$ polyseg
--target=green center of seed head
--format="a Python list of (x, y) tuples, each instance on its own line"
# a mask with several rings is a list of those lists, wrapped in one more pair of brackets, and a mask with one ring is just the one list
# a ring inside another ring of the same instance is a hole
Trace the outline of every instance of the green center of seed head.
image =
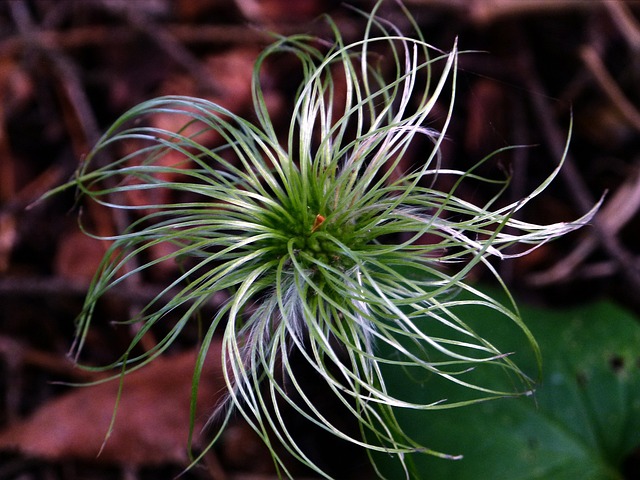
[[(311, 221), (300, 222), (299, 226), (294, 230), (292, 237), (294, 240), (294, 248), (299, 251), (302, 251), (322, 263), (328, 263), (333, 256), (335, 261), (336, 253), (337, 253), (334, 245), (326, 237), (326, 233), (325, 217), (317, 213), (316, 215), (311, 217)], [(331, 234), (340, 236), (339, 229), (332, 228)]]
[(289, 256), (288, 246), (291, 241), (296, 261), (313, 272), (321, 265), (326, 265), (343, 270), (349, 266), (345, 264), (345, 258), (337, 245), (331, 238), (335, 238), (339, 242), (353, 248), (353, 236), (349, 233), (354, 229), (341, 224), (328, 217), (329, 213), (324, 212), (327, 217), (310, 209), (309, 212), (297, 212), (296, 216), (292, 215), (293, 221), (280, 221), (278, 226), (280, 231), (283, 235), (274, 247), (280, 255)]

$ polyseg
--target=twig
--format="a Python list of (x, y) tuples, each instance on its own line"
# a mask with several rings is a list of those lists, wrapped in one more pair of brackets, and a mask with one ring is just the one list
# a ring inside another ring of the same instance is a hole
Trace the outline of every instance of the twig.
[[(620, 186), (615, 193), (598, 213), (597, 216), (603, 227), (613, 234), (617, 234), (620, 230), (640, 209), (640, 175), (637, 171), (636, 174), (627, 179), (627, 181)], [(532, 285), (541, 286), (566, 281), (597, 247), (599, 242), (592, 236), (582, 239), (575, 249), (551, 268), (543, 272), (534, 273), (527, 278)], [(598, 269), (599, 274), (605, 271), (611, 271), (611, 262), (607, 262), (607, 267)], [(590, 269), (594, 269), (593, 265)]]
[(37, 31), (23, 1), (15, 1), (8, 4), (15, 22), (27, 46), (41, 54), (49, 61), (59, 81), (59, 86), (65, 98), (74, 111), (75, 117), (74, 121), (83, 132), (84, 140), (84, 145), (76, 145), (76, 153), (79, 158), (86, 152), (88, 145), (96, 142), (99, 138), (99, 129), (98, 124), (74, 63), (55, 47), (41, 42), (39, 36), (33, 33)]
[[(576, 276), (582, 278), (588, 279), (610, 277), (616, 273), (619, 269), (614, 260), (606, 260), (608, 261), (594, 262), (580, 267)], [(636, 257), (633, 259), (635, 268), (640, 268), (640, 257)]]
[[(32, 32), (33, 40), (40, 44), (54, 46), (59, 49), (67, 50), (95, 46), (105, 47), (130, 43), (139, 35), (129, 26), (116, 25), (114, 26), (92, 25), (74, 27), (64, 31), (54, 30), (41, 30)], [(186, 44), (240, 45), (253, 44), (262, 44), (270, 41), (274, 38), (266, 32), (244, 26), (226, 25), (191, 25), (169, 24), (164, 27), (171, 36), (181, 43)], [(0, 42), (0, 57), (9, 57), (17, 55), (27, 47), (23, 35), (8, 36)]]
[[(61, 52), (54, 47), (38, 43), (37, 37), (32, 34), (37, 30), (24, 1), (16, 1), (9, 4), (13, 18), (20, 32), (29, 46), (40, 54), (50, 62), (58, 80), (63, 100), (71, 106), (72, 113), (65, 115), (69, 131), (73, 131), (75, 126), (83, 132), (83, 139), (75, 142), (77, 158), (81, 158), (91, 146), (98, 142), (100, 137), (98, 124), (87, 96), (76, 70), (75, 64)], [(112, 210), (114, 227), (119, 231), (124, 231), (128, 222), (125, 212), (119, 209)], [(141, 281), (138, 274), (126, 276), (123, 281), (129, 289), (134, 290)], [(112, 226), (105, 226), (106, 222), (96, 221), (101, 235), (108, 236), (112, 233)], [(130, 301), (130, 313), (132, 317), (141, 309), (139, 299)], [(143, 348), (153, 348), (155, 343), (150, 334), (141, 340)], [(134, 260), (129, 260), (126, 267), (129, 271), (136, 271), (136, 266)], [(89, 210), (95, 216), (99, 215), (100, 211), (94, 203)]]
[[(537, 117), (542, 133), (553, 156), (559, 159), (563, 156), (565, 141), (554, 121), (553, 110), (548, 103), (544, 88), (533, 67), (533, 63), (530, 57), (530, 50), (523, 45), (516, 71), (520, 73), (523, 82), (528, 90), (535, 93), (530, 97), (533, 111)], [(633, 257), (620, 243), (615, 235), (603, 224), (601, 219), (596, 216), (593, 220), (593, 226), (597, 239), (605, 250), (615, 261), (630, 284), (636, 291), (640, 291), (640, 271), (636, 267)], [(572, 156), (568, 152), (561, 173), (576, 205), (580, 211), (585, 213), (591, 209), (596, 202), (590, 193), (580, 175)]]
[(608, 71), (594, 48), (590, 46), (584, 46), (580, 51), (580, 56), (583, 61), (599, 85), (607, 96), (622, 115), (636, 130), (640, 131), (640, 112), (627, 98)]
[(4, 335), (0, 335), (0, 355), (4, 356), (6, 360), (12, 362), (12, 368), (18, 368), (25, 365), (38, 367), (43, 370), (68, 377), (86, 381), (106, 377), (106, 375), (100, 372), (95, 372), (79, 368), (65, 356), (36, 349), (16, 340)]
[(135, 5), (127, 6), (121, 9), (116, 9), (112, 8), (109, 2), (102, 0), (100, 3), (105, 10), (119, 14), (133, 27), (147, 36), (161, 48), (167, 55), (171, 59), (190, 73), (197, 82), (205, 89), (216, 93), (218, 89), (208, 69), (202, 64), (198, 58), (194, 55), (183, 45), (168, 31), (159, 27), (149, 18), (141, 14)]
[[(0, 277), (0, 298), (39, 297), (47, 296), (66, 297), (84, 297), (88, 289), (88, 284), (84, 282), (73, 281), (60, 277), (38, 276), (5, 276)], [(140, 283), (133, 286), (123, 285), (111, 288), (105, 295), (127, 302), (138, 302), (147, 303), (156, 298), (165, 288), (147, 283)], [(215, 309), (219, 308), (225, 300), (224, 295), (216, 295), (210, 299), (207, 305)], [(164, 292), (163, 297), (170, 299), (181, 290), (177, 287)]]
[(481, 25), (491, 23), (503, 18), (538, 13), (543, 13), (547, 14), (572, 10), (581, 10), (597, 8), (602, 8), (602, 4), (597, 1), (555, 0), (405, 0), (408, 5), (418, 5), (422, 7), (431, 7), (436, 6), (465, 12), (472, 22)]
[(603, 2), (614, 22), (627, 41), (632, 50), (636, 51), (636, 52), (640, 50), (640, 25), (624, 2), (620, 0), (608, 0)]

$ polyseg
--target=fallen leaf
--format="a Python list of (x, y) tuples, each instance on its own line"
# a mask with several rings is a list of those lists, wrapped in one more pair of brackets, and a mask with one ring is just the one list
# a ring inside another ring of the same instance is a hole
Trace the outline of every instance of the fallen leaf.
[(62, 278), (74, 281), (90, 281), (99, 268), (100, 262), (107, 248), (104, 241), (99, 240), (89, 236), (79, 231), (70, 231), (61, 237), (60, 243), (56, 252), (54, 263), (54, 267), (56, 274)]
[(332, 8), (336, 4), (333, 1), (329, 2), (314, 0), (309, 0), (302, 2), (292, 2), (289, 0), (236, 0), (236, 4), (238, 8), (247, 19), (262, 24), (270, 24), (302, 22), (311, 20), (322, 13)]
[(8, 213), (0, 212), (0, 272), (6, 271), (9, 267), (11, 254), (18, 238), (16, 226), (16, 221), (14, 216)]
[[(195, 350), (158, 358), (145, 367), (126, 376), (113, 432), (102, 448), (111, 421), (118, 388), (118, 380), (76, 389), (44, 405), (29, 418), (17, 423), (0, 433), (0, 450), (18, 450), (25, 455), (52, 460), (74, 459), (135, 467), (172, 463), (186, 466), (189, 460), (187, 450), (192, 375), (196, 357)], [(201, 432), (225, 390), (220, 361), (220, 343), (211, 345), (208, 365), (203, 374), (198, 393), (198, 407), (194, 434), (196, 446)]]

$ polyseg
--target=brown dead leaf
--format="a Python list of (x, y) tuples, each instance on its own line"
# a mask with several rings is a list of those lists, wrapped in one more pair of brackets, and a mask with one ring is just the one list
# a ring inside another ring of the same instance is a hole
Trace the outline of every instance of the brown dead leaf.
[(197, 21), (201, 18), (218, 10), (232, 8), (231, 0), (176, 0), (173, 6), (173, 10), (176, 18), (182, 21), (192, 22)]
[[(196, 355), (195, 350), (179, 354), (158, 358), (149, 365), (126, 376), (113, 432), (100, 452), (111, 420), (118, 387), (118, 380), (77, 389), (44, 405), (29, 418), (10, 427), (0, 434), (0, 449), (18, 451), (26, 455), (51, 460), (74, 459), (136, 467), (173, 463), (186, 466), (188, 459), (186, 447), (188, 439), (191, 384)], [(195, 431), (196, 443), (205, 424), (224, 391), (220, 359), (220, 342), (211, 345), (208, 364), (200, 383)]]
[[(216, 95), (201, 91), (196, 81), (189, 75), (180, 74), (169, 77), (157, 92), (159, 96), (176, 95), (202, 97), (226, 109), (239, 115), (252, 110), (253, 102), (251, 85), (254, 62), (260, 52), (256, 48), (243, 47), (208, 56), (204, 62), (206, 68), (216, 86)], [(185, 127), (190, 118), (187, 112), (202, 113), (197, 109), (182, 105), (185, 114), (158, 112), (149, 116), (148, 121), (153, 128), (169, 132), (179, 132), (207, 148), (212, 148), (224, 141), (220, 134), (197, 120)], [(122, 201), (129, 205), (143, 207), (141, 212), (147, 214), (156, 210), (157, 206), (178, 201), (175, 190), (159, 186), (154, 188), (144, 189), (133, 188), (125, 193)], [(155, 173), (154, 176), (166, 184), (184, 180), (182, 172), (192, 166), (191, 160), (183, 151), (169, 150), (154, 160), (155, 166), (171, 168), (169, 170)], [(168, 242), (149, 247), (147, 252), (154, 261), (171, 254), (177, 248)], [(265, 101), (271, 112), (280, 111), (282, 102), (281, 98), (268, 88), (265, 92)], [(160, 279), (176, 270), (175, 260), (171, 259), (157, 264), (155, 270)], [(122, 156), (131, 155), (143, 148), (144, 144), (129, 140), (122, 148)], [(133, 177), (124, 179), (127, 184), (135, 186), (141, 180)], [(141, 159), (136, 157), (131, 163), (138, 163)]]
[(90, 281), (97, 270), (107, 248), (105, 242), (91, 237), (79, 231), (72, 231), (63, 235), (57, 250), (54, 262), (54, 266), (56, 274), (63, 278), (74, 281)]
[(492, 143), (496, 130), (503, 131), (504, 126), (500, 115), (508, 106), (502, 86), (490, 79), (479, 79), (473, 84), (469, 97), (468, 117), (464, 141), (466, 150), (471, 154), (482, 156), (498, 147)]
[(334, 6), (336, 2), (321, 0), (310, 0), (294, 2), (290, 0), (235, 0), (238, 8), (247, 19), (262, 24), (274, 24), (283, 23), (302, 22), (311, 20)]
[[(237, 114), (241, 114), (251, 108), (252, 103), (251, 82), (253, 66), (259, 50), (249, 48), (240, 48), (207, 57), (205, 64), (218, 93), (212, 95), (201, 91), (196, 80), (190, 76), (182, 74), (171, 76), (165, 81), (157, 92), (159, 96), (175, 95), (201, 97)], [(193, 122), (185, 128), (186, 124), (192, 120), (188, 114), (181, 115), (167, 112), (159, 112), (149, 116), (149, 124), (154, 128), (169, 132), (180, 132), (182, 136), (190, 137), (201, 145), (210, 148), (220, 144), (223, 139), (220, 134), (201, 122)], [(156, 173), (156, 177), (167, 183), (177, 181), (181, 178), (181, 170), (191, 167), (191, 161), (183, 152), (176, 150), (169, 150), (160, 157), (155, 159), (155, 166), (172, 167), (172, 171)], [(132, 190), (126, 193), (129, 203), (137, 206), (166, 204), (170, 202), (173, 191), (167, 188), (153, 188), (149, 189)], [(139, 150), (142, 145), (132, 140), (124, 146), (122, 155), (129, 155)], [(190, 108), (186, 106), (180, 106), (186, 112), (190, 112)], [(128, 179), (133, 185), (140, 180)], [(193, 108), (193, 113), (202, 113), (197, 109)], [(135, 162), (140, 161), (136, 157)]]
[(6, 271), (9, 267), (11, 254), (18, 237), (16, 225), (16, 220), (14, 216), (8, 213), (0, 212), (0, 272)]

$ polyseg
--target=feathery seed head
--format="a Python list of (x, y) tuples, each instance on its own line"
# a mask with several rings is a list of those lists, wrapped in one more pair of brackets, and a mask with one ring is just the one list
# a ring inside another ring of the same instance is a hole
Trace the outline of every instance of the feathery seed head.
[[(385, 372), (398, 368), (440, 376), (478, 393), (478, 398), (448, 405), (463, 405), (482, 398), (514, 394), (467, 382), (464, 375), (471, 367), (496, 366), (522, 380), (526, 392), (530, 380), (488, 339), (480, 337), (458, 313), (470, 303), (498, 311), (528, 336), (537, 355), (537, 345), (513, 308), (502, 305), (465, 282), (466, 274), (480, 262), (495, 273), (488, 257), (509, 257), (503, 250), (518, 242), (536, 246), (583, 225), (594, 212), (574, 222), (541, 227), (514, 219), (512, 215), (547, 186), (557, 170), (532, 194), (516, 203), (492, 210), (492, 205), (476, 206), (455, 195), (462, 181), (487, 181), (473, 172), (439, 168), (440, 146), (452, 115), (458, 50), (443, 53), (427, 44), (416, 27), (415, 38), (401, 34), (393, 25), (377, 17), (373, 9), (361, 40), (346, 44), (334, 23), (335, 42), (326, 52), (311, 38), (302, 35), (279, 39), (257, 59), (253, 82), (256, 122), (250, 122), (212, 102), (197, 98), (163, 97), (145, 102), (123, 115), (101, 139), (71, 183), (90, 199), (124, 213), (131, 221), (115, 236), (91, 287), (79, 323), (75, 352), (81, 351), (97, 300), (112, 288), (164, 260), (179, 260), (184, 270), (132, 320), (143, 326), (119, 362), (126, 367), (141, 336), (155, 325), (177, 315), (178, 319), (147, 361), (168, 347), (199, 310), (221, 291), (229, 295), (208, 325), (194, 382), (198, 380), (213, 335), (222, 335), (229, 404), (242, 414), (272, 450), (282, 476), (291, 476), (272, 444), (280, 443), (295, 457), (323, 474), (289, 430), (282, 409), (285, 405), (319, 427), (367, 449), (393, 453), (424, 452), (445, 456), (417, 444), (405, 435), (394, 414), (400, 408), (445, 408), (440, 400), (424, 406), (398, 396), (387, 388)], [(295, 99), (285, 139), (275, 130), (260, 84), (260, 68), (273, 54), (291, 53), (299, 62), (304, 77)], [(360, 424), (360, 437), (345, 432), (318, 409), (290, 361), (294, 349)], [(158, 113), (182, 118), (186, 127), (176, 132), (145, 125), (144, 118)], [(448, 111), (438, 133), (427, 124), (436, 103)], [(148, 251), (160, 243), (172, 244), (172, 251), (159, 259), (149, 260)], [(451, 192), (435, 189), (437, 175), (455, 177)], [(199, 142), (213, 130), (224, 143), (212, 148)], [(114, 148), (125, 154), (103, 165), (98, 158)], [(419, 163), (409, 168), (402, 161), (419, 145)], [(166, 293), (178, 291), (167, 301)]]

